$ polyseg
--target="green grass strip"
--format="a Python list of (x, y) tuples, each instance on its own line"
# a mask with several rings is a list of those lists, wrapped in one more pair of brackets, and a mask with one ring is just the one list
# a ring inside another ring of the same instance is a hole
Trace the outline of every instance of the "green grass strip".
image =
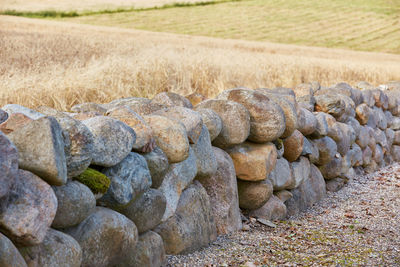
[(26, 17), (33, 18), (59, 18), (72, 17), (87, 16), (103, 14), (108, 14), (128, 12), (139, 12), (155, 10), (160, 10), (174, 8), (194, 7), (199, 6), (204, 6), (213, 5), (230, 2), (241, 2), (247, 0), (217, 0), (215, 1), (204, 1), (191, 3), (189, 2), (180, 2), (159, 6), (144, 8), (137, 8), (133, 7), (125, 8), (109, 9), (94, 11), (85, 11), (81, 12), (75, 11), (64, 11), (46, 10), (34, 12), (28, 11), (22, 11), (10, 10), (0, 11), (0, 15), (5, 15)]

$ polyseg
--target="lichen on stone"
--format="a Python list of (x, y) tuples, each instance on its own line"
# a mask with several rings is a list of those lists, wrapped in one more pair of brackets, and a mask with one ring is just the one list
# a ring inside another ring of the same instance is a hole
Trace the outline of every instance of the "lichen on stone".
[(73, 179), (78, 181), (84, 184), (89, 187), (94, 194), (102, 194), (106, 193), (110, 185), (111, 181), (107, 176), (100, 172), (96, 170), (91, 168), (87, 168), (83, 173), (73, 178)]

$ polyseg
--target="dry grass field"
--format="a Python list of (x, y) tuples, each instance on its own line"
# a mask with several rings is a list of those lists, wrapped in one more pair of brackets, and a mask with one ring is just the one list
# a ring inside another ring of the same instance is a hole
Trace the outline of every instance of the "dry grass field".
[(82, 23), (138, 29), (163, 32), (207, 36), (222, 38), (251, 40), (314, 46), (341, 48), (368, 51), (394, 53), (400, 54), (400, 0), (268, 0), (246, 0), (220, 3), (216, 5), (194, 6), (104, 14), (67, 18), (66, 20)]
[(166, 90), (186, 94), (196, 91), (212, 97), (223, 89), (240, 86), (255, 87), (293, 86), (299, 83), (317, 80), (326, 86), (342, 81), (353, 83), (364, 79), (376, 85), (391, 80), (400, 79), (400, 55), (379, 53), (357, 52), (346, 50), (235, 40), (225, 40), (206, 37), (200, 37), (108, 27), (84, 25), (62, 22), (6, 16), (0, 16), (0, 106), (9, 103), (17, 103), (31, 107), (45, 105), (67, 110), (73, 105), (84, 101), (106, 102), (116, 98), (131, 96), (141, 96), (150, 97), (159, 92)]

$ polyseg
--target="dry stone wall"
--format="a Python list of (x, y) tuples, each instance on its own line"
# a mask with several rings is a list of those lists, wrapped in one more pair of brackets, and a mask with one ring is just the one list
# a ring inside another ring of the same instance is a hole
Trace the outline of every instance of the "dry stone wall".
[(161, 93), (150, 99), (132, 97), (115, 100), (107, 104), (85, 103), (74, 106), (70, 112), (61, 112), (45, 106), (33, 110), (14, 104), (5, 105), (0, 111), (0, 266), (162, 266), (167, 254), (186, 254), (202, 248), (221, 235), (240, 230), (242, 226), (242, 214), (266, 220), (281, 220), (305, 210), (323, 198), (327, 191), (337, 191), (358, 174), (371, 172), (400, 159), (400, 82), (392, 82), (377, 89), (362, 81), (355, 88), (342, 82), (326, 89), (316, 83), (302, 84), (294, 88), (255, 89), (237, 88), (224, 91), (212, 100), (195, 93), (186, 97), (171, 93)]

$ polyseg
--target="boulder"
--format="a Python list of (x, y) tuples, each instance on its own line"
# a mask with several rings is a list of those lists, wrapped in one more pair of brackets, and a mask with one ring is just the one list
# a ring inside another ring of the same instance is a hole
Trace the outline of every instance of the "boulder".
[(312, 143), (318, 148), (319, 154), (319, 158), (318, 162), (315, 163), (318, 165), (322, 165), (326, 164), (331, 161), (336, 154), (337, 152), (337, 146), (333, 139), (329, 137), (323, 137), (323, 138), (312, 140)]
[(195, 181), (182, 193), (175, 214), (166, 221), (153, 230), (163, 238), (165, 250), (167, 254), (186, 254), (194, 251), (206, 246), (217, 238), (217, 234), (216, 227), (210, 204), (209, 198), (205, 190), (199, 182)]
[(94, 152), (94, 138), (91, 132), (84, 124), (79, 121), (74, 119), (67, 115), (62, 112), (52, 109), (48, 107), (39, 107), (38, 110), (42, 113), (46, 115), (54, 117), (60, 125), (63, 131), (67, 134), (69, 138), (69, 142), (64, 142), (65, 144), (64, 151), (67, 163), (67, 175), (69, 179), (76, 176), (83, 172), (90, 164), (92, 160), (92, 155)]
[(304, 83), (296, 86), (293, 90), (296, 96), (297, 101), (301, 107), (305, 108), (311, 112), (314, 110), (315, 101), (314, 94), (313, 86), (309, 83)]
[(132, 128), (131, 128), (121, 121), (108, 117), (103, 116), (99, 116), (83, 121), (83, 123), (87, 126), (94, 136), (94, 147), (92, 163), (99, 166), (110, 167), (115, 165), (122, 161), (131, 151), (136, 139), (136, 135)]
[(340, 189), (344, 187), (345, 183), (345, 179), (339, 178), (335, 178), (326, 182), (326, 190), (332, 192), (336, 192), (340, 190)]
[(295, 130), (292, 135), (287, 138), (283, 140), (284, 148), (284, 152), (283, 156), (289, 161), (291, 162), (297, 160), (300, 156), (303, 150), (304, 138), (304, 137), (300, 131), (296, 130)]
[(319, 166), (319, 169), (324, 178), (324, 179), (328, 180), (333, 179), (337, 177), (341, 176), (342, 172), (342, 156), (338, 154), (334, 156), (331, 161), (326, 164)]
[(67, 169), (66, 160), (64, 152), (64, 139), (62, 130), (58, 122), (53, 117), (42, 117), (23, 126), (8, 134), (7, 136), (14, 144), (17, 147), (19, 156), (19, 167), (32, 172), (39, 176), (47, 182), (53, 185), (61, 185), (66, 183), (67, 179)]
[(16, 266), (21, 267), (27, 267), (27, 265), (24, 259), (19, 252), (12, 242), (4, 235), (0, 233), (0, 266), (5, 267), (12, 267)]
[(149, 190), (140, 195), (137, 199), (131, 202), (125, 207), (120, 211), (124, 215), (135, 223), (139, 233), (143, 233), (156, 227), (160, 223), (163, 216), (165, 212), (166, 204), (166, 198), (160, 190), (154, 189), (149, 189)]
[(99, 267), (114, 266), (120, 262), (122, 258), (136, 246), (138, 239), (138, 233), (135, 224), (123, 215), (107, 208), (97, 207), (95, 212), (93, 213), (77, 226), (71, 228), (65, 229), (65, 232), (73, 237), (79, 244), (82, 250), (82, 262), (81, 266), (94, 266)]
[(393, 120), (393, 116), (391, 112), (389, 111), (385, 111), (384, 113), (386, 118), (387, 124), (387, 128), (390, 128), (392, 124)]
[(137, 97), (127, 97), (129, 98), (116, 99), (109, 103), (104, 105), (108, 110), (117, 107), (122, 106), (126, 106), (141, 116), (149, 115), (157, 111), (168, 108), (166, 107), (168, 106), (151, 101), (150, 99)]
[(399, 162), (400, 160), (400, 146), (396, 145), (393, 145), (391, 149), (391, 154), (392, 156), (394, 161)]
[(96, 201), (95, 197), (89, 188), (83, 184), (76, 181), (69, 180), (66, 185), (57, 187), (57, 186), (52, 187), (57, 198), (57, 203), (58, 203), (56, 215), (52, 223), (52, 228), (65, 228), (74, 226), (80, 223), (94, 211), (96, 205)]
[(384, 133), (385, 133), (386, 138), (388, 147), (384, 149), (389, 150), (390, 150), (390, 148), (393, 144), (395, 136), (395, 131), (391, 130), (393, 129), (387, 128), (389, 129), (386, 129)]
[(229, 154), (219, 148), (213, 147), (217, 165), (217, 170), (215, 174), (207, 177), (198, 178), (198, 180), (206, 190), (209, 197), (212, 211), (215, 219), (217, 231), (218, 235), (226, 234), (240, 230), (242, 226), (240, 214), (236, 175), (233, 162)]
[(160, 187), (159, 188), (166, 198), (167, 201), (166, 208), (162, 221), (165, 221), (174, 214), (178, 204), (181, 195), (184, 189), (188, 187), (191, 183), (195, 177), (197, 173), (197, 166), (196, 157), (192, 149), (190, 147), (189, 151), (189, 155), (187, 159), (179, 163), (171, 164), (168, 170)]
[(188, 138), (191, 144), (196, 144), (200, 136), (203, 127), (203, 123), (201, 115), (197, 112), (191, 109), (183, 107), (177, 106), (155, 112), (154, 115), (158, 115), (166, 117), (170, 119), (174, 119), (180, 122), (185, 126)]
[(373, 107), (375, 104), (375, 100), (372, 94), (372, 90), (363, 90), (362, 92), (361, 90), (362, 100), (363, 98), (363, 103), (367, 104), (369, 107)]
[(363, 159), (363, 165), (361, 166), (365, 167), (371, 164), (372, 159), (372, 155), (373, 153), (369, 146), (367, 146), (363, 151), (362, 157)]
[(94, 112), (98, 113), (102, 115), (106, 113), (107, 111), (107, 110), (104, 106), (104, 105), (91, 102), (85, 102), (87, 103), (83, 103), (75, 105), (71, 107), (71, 111), (75, 113), (79, 113)]
[[(0, 176), (0, 199), (7, 195), (9, 191), (12, 187), (18, 175), (18, 152), (16, 148), (6, 136), (0, 131), (0, 171), (1, 169)], [(2, 205), (0, 203), (0, 211)]]
[(381, 130), (385, 130), (388, 126), (388, 124), (387, 119), (385, 114), (381, 108), (374, 107), (372, 110), (372, 111), (374, 114), (377, 125)]
[(291, 216), (295, 215), (311, 206), (326, 196), (326, 185), (323, 177), (319, 170), (315, 165), (311, 164), (310, 169), (310, 175), (303, 182), (298, 188), (292, 190), (293, 197), (286, 201), (285, 203), (287, 207), (287, 216)]
[(292, 162), (290, 164), (293, 171), (294, 181), (294, 183), (290, 189), (296, 188), (298, 187), (309, 177), (310, 173), (310, 164), (309, 160), (305, 157), (300, 157), (298, 161)]
[(373, 152), (373, 160), (379, 165), (383, 162), (383, 158), (384, 156), (382, 148), (379, 144), (377, 144), (374, 151)]
[(310, 163), (315, 164), (319, 161), (319, 150), (318, 146), (314, 141), (313, 143), (310, 139), (309, 141), (311, 145), (311, 150), (312, 152), (308, 156)]
[(8, 113), (1, 109), (0, 110), (0, 124), (4, 122), (8, 119), (9, 116)]
[(394, 131), (394, 134), (393, 145), (400, 145), (400, 131)]
[(207, 100), (202, 102), (195, 107), (195, 110), (200, 109), (207, 108), (212, 110), (218, 114), (221, 119), (222, 123), (222, 128), (220, 133), (213, 141), (213, 146), (223, 147), (223, 148), (242, 143), (246, 140), (250, 133), (250, 115), (248, 110), (242, 105), (238, 103), (232, 101), (222, 100), (215, 100)]
[(217, 99), (229, 100), (241, 104), (249, 111), (250, 117), (250, 131), (249, 140), (258, 143), (270, 142), (280, 137), (285, 131), (286, 121), (284, 112), (281, 107), (264, 94), (250, 89), (242, 89), (234, 89), (226, 90), (217, 96)]
[(69, 115), (75, 120), (82, 121), (99, 116), (102, 116), (102, 114), (95, 112), (85, 112), (83, 113), (73, 113)]
[(314, 114), (306, 109), (302, 108), (299, 109), (298, 122), (298, 130), (305, 136), (310, 135), (316, 130), (317, 126), (317, 120)]
[(322, 112), (327, 113), (333, 116), (337, 119), (338, 118), (343, 114), (345, 113), (346, 104), (345, 103), (340, 95), (336, 94), (325, 94), (321, 95), (315, 96), (316, 103), (315, 106), (315, 110), (318, 112)]
[(375, 106), (379, 108), (386, 109), (388, 108), (388, 98), (386, 94), (381, 90), (377, 89), (373, 89), (375, 90), (371, 90), (372, 96), (374, 97), (375, 101)]
[(365, 81), (361, 81), (357, 83), (355, 87), (356, 88), (360, 90), (371, 90), (375, 88), (374, 86), (369, 83)]
[(145, 153), (141, 154), (145, 159), (147, 163), (151, 176), (152, 180), (152, 186), (153, 188), (157, 188), (161, 185), (165, 175), (167, 172), (169, 166), (168, 159), (165, 153), (158, 147), (157, 146), (154, 150), (149, 153)]
[(378, 129), (374, 129), (375, 140), (377, 144), (379, 144), (382, 148), (386, 150), (390, 150), (388, 143), (388, 141), (385, 132), (377, 128)]
[(217, 170), (217, 161), (214, 152), (212, 148), (211, 143), (209, 136), (209, 133), (206, 126), (203, 125), (201, 134), (196, 144), (192, 144), (191, 147), (196, 157), (197, 167), (197, 177), (206, 177), (214, 175)]
[(314, 114), (317, 121), (316, 128), (314, 132), (313, 132), (311, 136), (314, 138), (320, 138), (326, 136), (328, 133), (329, 127), (328, 129), (328, 124), (326, 120), (326, 114), (322, 112), (315, 112)]
[(355, 132), (356, 136), (358, 136), (359, 135), (362, 128), (362, 127), (359, 122), (355, 118), (351, 117), (346, 121), (346, 125), (347, 124), (352, 127)]
[(3, 209), (0, 213), (0, 227), (3, 233), (10, 237), (13, 242), (22, 245), (33, 245), (40, 244), (43, 240), (56, 214), (57, 206), (57, 199), (51, 187), (41, 179), (28, 171), (20, 170), (16, 178), (15, 183), (10, 192), (9, 198)]
[(175, 106), (189, 108), (189, 109), (193, 108), (193, 107), (190, 101), (186, 98), (185, 97), (175, 93), (171, 92), (163, 92), (154, 96), (151, 102), (161, 104), (169, 107), (173, 107)]
[(211, 142), (212, 141), (220, 134), (220, 133), (222, 129), (222, 121), (218, 114), (214, 111), (212, 109), (200, 108), (196, 109), (196, 110), (201, 116), (204, 124), (207, 128), (209, 132)]
[(133, 129), (136, 135), (136, 140), (133, 146), (134, 151), (146, 152), (146, 145), (148, 145), (152, 142), (153, 138), (153, 134), (151, 129), (149, 125), (145, 121), (143, 118), (127, 106), (119, 106), (121, 107), (116, 107), (108, 110), (105, 114), (108, 116), (121, 121)]
[(110, 186), (105, 194), (98, 201), (101, 205), (117, 209), (126, 205), (133, 199), (137, 198), (141, 194), (149, 189), (152, 182), (150, 173), (147, 166), (147, 163), (143, 156), (133, 152), (130, 152), (128, 156), (115, 166), (103, 169), (102, 171), (111, 181)]
[(337, 141), (337, 150), (343, 157), (349, 150), (351, 145), (355, 142), (356, 138), (356, 134), (353, 128), (349, 125), (344, 123), (338, 122), (337, 121), (338, 126), (340, 129), (343, 135), (343, 137), (341, 140)]
[(258, 218), (262, 218), (270, 221), (279, 220), (284, 220), (286, 216), (287, 210), (286, 206), (283, 201), (282, 201), (277, 197), (273, 194), (269, 199), (263, 206), (258, 209), (250, 211), (249, 216)]
[(193, 107), (194, 106), (195, 106), (201, 102), (207, 100), (207, 99), (208, 98), (203, 95), (199, 93), (195, 92), (185, 96), (185, 98), (189, 100)]
[(393, 130), (400, 130), (400, 117), (393, 117), (392, 123), (390, 127)]
[(50, 228), (47, 233), (42, 243), (34, 246), (24, 247), (19, 248), (20, 253), (24, 258), (28, 266), (47, 267), (57, 266), (76, 267), (80, 267), (82, 260), (82, 251), (80, 246), (76, 240), (70, 236), (61, 232), (54, 230)]
[(149, 231), (139, 236), (139, 240), (136, 246), (131, 248), (131, 250), (122, 261), (115, 266), (122, 267), (138, 267), (143, 266), (160, 267), (164, 265), (165, 259), (165, 253), (163, 241), (161, 237), (156, 233), (152, 231)]
[(368, 129), (365, 127), (361, 127), (361, 129), (359, 135), (357, 135), (356, 142), (360, 147), (364, 149), (364, 148), (368, 146), (370, 139), (370, 135)]
[(237, 183), (238, 187), (239, 203), (240, 208), (250, 210), (254, 210), (259, 208), (263, 206), (268, 200), (271, 196), (273, 192), (273, 188), (272, 184), (269, 180), (265, 180), (258, 182), (254, 182), (244, 181), (238, 180)]
[(3, 105), (2, 109), (10, 115), (16, 113), (21, 113), (26, 116), (33, 120), (36, 120), (45, 117), (44, 115), (36, 111), (20, 105), (16, 104), (8, 104), (4, 106)]
[(286, 202), (288, 200), (293, 197), (293, 195), (290, 191), (286, 190), (279, 190), (281, 191), (274, 192), (274, 196), (278, 197), (282, 202)]
[(293, 171), (288, 161), (284, 158), (278, 158), (275, 167), (270, 173), (268, 176), (268, 180), (272, 183), (274, 192), (275, 191), (277, 191), (290, 188), (294, 188), (295, 186), (295, 179), (293, 173)]
[(260, 144), (247, 142), (240, 144), (226, 150), (231, 157), (235, 166), (236, 173), (237, 177), (242, 180), (251, 181), (260, 181), (266, 179), (268, 174), (275, 168), (277, 157), (277, 152), (275, 147), (272, 143)]
[(185, 126), (181, 123), (177, 121), (169, 119), (163, 116), (153, 115), (143, 117), (148, 124), (149, 124), (153, 131), (153, 133), (156, 143), (167, 156), (170, 163), (175, 163), (180, 162), (184, 160), (188, 157), (189, 149), (189, 142), (188, 140)]
[(33, 121), (34, 120), (25, 115), (21, 113), (12, 113), (14, 114), (10, 114), (5, 121), (0, 124), (0, 131), (4, 133), (4, 134), (8, 134), (16, 130)]

